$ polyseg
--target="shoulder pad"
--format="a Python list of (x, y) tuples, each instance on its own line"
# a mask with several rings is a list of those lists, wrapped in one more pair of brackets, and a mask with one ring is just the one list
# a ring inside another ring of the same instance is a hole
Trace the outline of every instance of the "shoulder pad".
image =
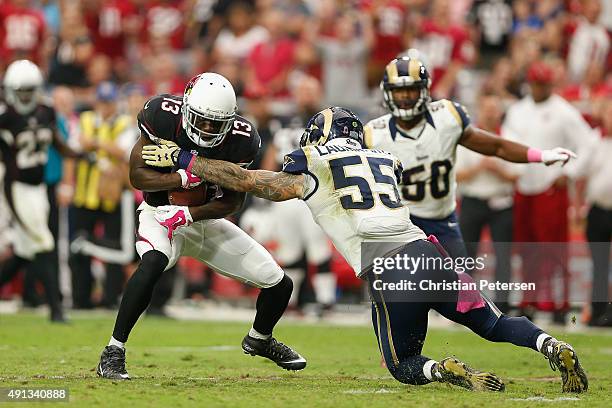
[(294, 174), (301, 174), (308, 173), (308, 163), (306, 155), (304, 151), (300, 148), (286, 155), (285, 155), (282, 167), (282, 171), (287, 173)]
[(438, 101), (442, 109), (446, 109), (454, 118), (458, 125), (462, 131), (471, 123), (470, 118), (464, 106), (456, 102), (445, 99), (442, 100)]
[(367, 125), (372, 127), (374, 129), (383, 129), (387, 127), (387, 115), (371, 120)]
[(151, 98), (145, 104), (137, 116), (138, 126), (142, 133), (152, 140), (161, 139), (172, 140), (181, 126), (182, 117), (181, 113), (182, 97), (168, 94), (162, 94)]

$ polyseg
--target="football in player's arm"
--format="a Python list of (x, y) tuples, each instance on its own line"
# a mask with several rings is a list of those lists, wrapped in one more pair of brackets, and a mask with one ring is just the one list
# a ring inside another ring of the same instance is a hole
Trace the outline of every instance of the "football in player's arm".
[[(145, 134), (141, 134), (141, 136), (133, 148), (130, 155), (130, 181), (133, 187), (144, 192), (151, 192), (164, 191), (182, 188), (188, 188), (196, 186), (201, 183), (200, 179), (181, 169), (175, 172), (169, 173), (161, 173), (148, 166), (141, 157), (141, 151), (146, 145), (154, 145)], [(223, 196), (199, 206), (193, 206), (188, 208), (192, 222), (205, 219), (216, 219), (225, 217), (232, 214), (240, 209), (245, 199), (245, 194), (228, 188), (223, 190)]]

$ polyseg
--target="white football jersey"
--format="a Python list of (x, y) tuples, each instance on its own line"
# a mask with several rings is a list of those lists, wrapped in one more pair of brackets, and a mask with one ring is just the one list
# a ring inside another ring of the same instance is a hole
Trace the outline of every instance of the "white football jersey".
[(357, 142), (350, 139), (335, 139), (322, 146), (307, 146), (286, 155), (282, 171), (294, 174), (305, 174), (307, 183), (304, 198), (315, 220), (330, 238), (338, 250), (352, 267), (358, 276), (361, 272), (361, 243), (366, 242), (410, 242), (420, 239), (426, 239), (425, 234), (411, 222), (408, 207), (402, 204), (399, 195), (397, 180), (401, 171), (401, 166), (398, 160), (390, 153), (380, 150), (363, 149)]
[(456, 184), (455, 175), (455, 160), (457, 144), (470, 120), (464, 108), (457, 103), (446, 100), (439, 100), (430, 104), (422, 123), (407, 132), (399, 128), (394, 117), (390, 113), (368, 122), (365, 128), (365, 143), (368, 148), (385, 150), (399, 158), (403, 167), (400, 189), (402, 201), (409, 206), (412, 214), (418, 217), (430, 219), (442, 219), (448, 217), (455, 209), (456, 204), (455, 199)]

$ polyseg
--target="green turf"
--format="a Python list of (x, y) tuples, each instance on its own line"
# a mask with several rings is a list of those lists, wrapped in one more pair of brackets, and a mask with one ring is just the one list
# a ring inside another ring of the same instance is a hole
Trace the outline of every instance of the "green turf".
[[(505, 394), (475, 393), (440, 384), (417, 387), (399, 384), (381, 366), (374, 335), (369, 327), (338, 327), (326, 325), (280, 324), (276, 331), (278, 338), (294, 347), (308, 359), (308, 366), (303, 372), (289, 373), (262, 359), (245, 356), (238, 347), (249, 325), (240, 323), (187, 322), (148, 318), (139, 322), (128, 344), (128, 368), (133, 380), (128, 382), (114, 382), (96, 378), (94, 368), (101, 350), (109, 339), (113, 318), (76, 316), (70, 325), (50, 325), (42, 315), (21, 314), (0, 317), (0, 387), (67, 387), (70, 392), (70, 405), (117, 407), (214, 407), (250, 407), (361, 407), (396, 406), (459, 407), (553, 406), (610, 407), (612, 334), (608, 332), (561, 335), (575, 346), (590, 377), (590, 392), (578, 396), (561, 393), (558, 373), (552, 372), (543, 357), (535, 352), (506, 345), (489, 343), (464, 330), (430, 330), (423, 353), (437, 359), (453, 354), (477, 368), (492, 370), (502, 377), (508, 386)], [(549, 401), (560, 397), (578, 398), (579, 400)], [(546, 400), (521, 400), (538, 396)]]

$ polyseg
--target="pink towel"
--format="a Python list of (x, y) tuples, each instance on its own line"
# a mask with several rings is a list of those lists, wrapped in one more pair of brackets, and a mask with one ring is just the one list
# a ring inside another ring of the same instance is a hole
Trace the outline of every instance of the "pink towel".
[[(474, 290), (460, 290), (458, 294), (458, 299), (457, 301), (456, 310), (461, 313), (466, 313), (473, 309), (481, 308), (485, 306), (485, 302), (478, 289)], [(429, 235), (427, 240), (433, 243), (444, 258), (449, 257), (449, 255), (438, 240), (434, 235)], [(463, 273), (457, 273), (460, 281), (465, 285), (474, 282), (470, 275)]]

